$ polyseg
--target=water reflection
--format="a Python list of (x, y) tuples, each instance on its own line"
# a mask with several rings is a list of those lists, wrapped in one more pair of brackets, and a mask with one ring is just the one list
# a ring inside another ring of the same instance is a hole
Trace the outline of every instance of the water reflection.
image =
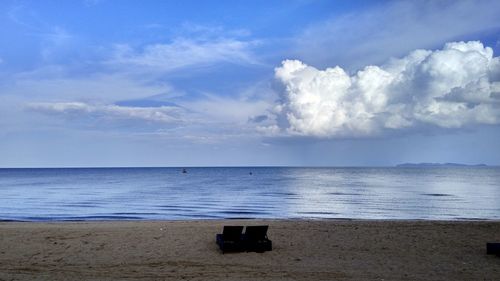
[(488, 219), (499, 218), (499, 193), (500, 171), (496, 168), (487, 168), (471, 169), (467, 168), (395, 169), (345, 168), (347, 169), (302, 169), (290, 171), (293, 179), (289, 181), (289, 189), (298, 194), (297, 200), (293, 204), (289, 204), (289, 216), (296, 216), (300, 217), (306, 214), (315, 217), (390, 219), (443, 219), (476, 218)]

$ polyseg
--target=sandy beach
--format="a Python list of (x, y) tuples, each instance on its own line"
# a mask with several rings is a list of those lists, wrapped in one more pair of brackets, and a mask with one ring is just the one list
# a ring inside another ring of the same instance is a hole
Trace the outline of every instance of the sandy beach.
[[(96, 222), (39, 223), (7, 222), (0, 223), (0, 280), (265, 280), (500, 280), (500, 257), (486, 255), (485, 245), (486, 241), (500, 241), (500, 222), (385, 221), (353, 221), (331, 220), (308, 221), (298, 220), (269, 221), (249, 220), (228, 220), (224, 221)], [(255, 225), (266, 224), (270, 226), (268, 233), (274, 247), (272, 252), (221, 254), (215, 242), (215, 234), (221, 232), (223, 225)]]

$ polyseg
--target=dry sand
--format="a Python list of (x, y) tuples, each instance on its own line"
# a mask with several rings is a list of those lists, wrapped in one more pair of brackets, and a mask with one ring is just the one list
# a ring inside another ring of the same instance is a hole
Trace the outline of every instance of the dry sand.
[[(500, 222), (444, 222), (422, 221), (303, 221), (299, 220), (267, 221), (250, 220), (238, 221), (222, 221), (105, 222), (59, 223), (28, 223), (8, 222), (0, 223), (0, 280), (221, 280), (500, 280), (500, 257), (486, 255), (486, 241), (500, 241)], [(239, 253), (222, 255), (215, 243), (215, 234), (222, 231), (222, 225), (239, 225), (269, 224), (270, 228), (268, 233), (274, 247), (273, 251), (262, 253)]]

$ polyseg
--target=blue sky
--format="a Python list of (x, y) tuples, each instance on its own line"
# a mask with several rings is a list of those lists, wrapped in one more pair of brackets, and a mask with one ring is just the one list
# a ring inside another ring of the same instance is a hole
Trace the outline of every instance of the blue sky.
[(214, 166), (277, 165), (322, 166), (381, 166), (409, 162), (450, 162), (500, 164), (500, 26), (498, 1), (129, 1), (88, 0), (84, 1), (1, 1), (0, 10), (0, 167), (123, 166)]

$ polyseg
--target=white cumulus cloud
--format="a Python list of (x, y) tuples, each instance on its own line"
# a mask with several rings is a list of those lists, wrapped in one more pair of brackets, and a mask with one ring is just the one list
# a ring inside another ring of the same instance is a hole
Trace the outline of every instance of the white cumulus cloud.
[(492, 49), (477, 41), (447, 43), (442, 50), (416, 50), (402, 58), (392, 60), (381, 66), (370, 65), (353, 74), (348, 73), (339, 66), (320, 70), (296, 60), (283, 61), (282, 66), (275, 69), (275, 77), (286, 87), (283, 102), (278, 106), (280, 113), (287, 119), (286, 129), (289, 134), (320, 137), (349, 137), (377, 135), (389, 130), (411, 129), (416, 127), (431, 126), (445, 128), (459, 128), (479, 124), (500, 124), (500, 57), (494, 57)]

